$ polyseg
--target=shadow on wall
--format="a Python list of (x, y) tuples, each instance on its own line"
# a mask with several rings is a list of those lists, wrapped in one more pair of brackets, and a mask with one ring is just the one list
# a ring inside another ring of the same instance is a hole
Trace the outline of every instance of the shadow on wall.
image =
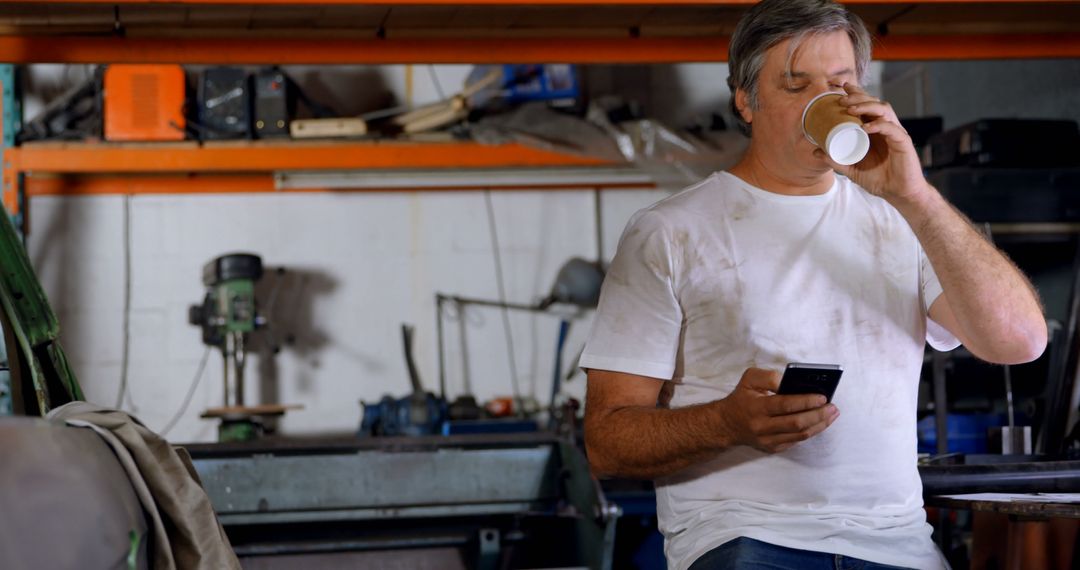
[[(72, 231), (75, 206), (70, 199), (59, 202), (48, 219), (48, 223), (43, 226), (37, 226), (31, 216), (32, 208), (27, 208), (26, 212), (27, 228), (32, 230), (27, 236), (26, 243), (31, 264), (54, 311), (59, 313), (64, 311), (69, 302), (69, 288), (76, 285), (76, 280), (68, 278), (67, 271), (72, 265), (70, 257), (73, 248), (65, 247), (65, 238)], [(46, 268), (45, 264), (53, 264), (56, 268)]]
[(334, 110), (340, 116), (355, 116), (368, 112), (394, 106), (396, 102), (394, 93), (388, 88), (385, 78), (379, 67), (342, 66), (328, 67), (286, 66), (282, 69), (293, 78), (307, 96), (313, 100)]
[(292, 352), (307, 365), (301, 367), (297, 378), (288, 380), (297, 382), (305, 391), (314, 384), (313, 370), (318, 367), (319, 355), (332, 340), (319, 328), (315, 317), (314, 306), (318, 298), (333, 292), (338, 286), (336, 279), (321, 271), (307, 268), (279, 267), (267, 266), (263, 278), (256, 283), (255, 293), (260, 305), (260, 312), (267, 320), (268, 326), (251, 335), (249, 342), (250, 355), (258, 359), (260, 399), (261, 403), (293, 403), (280, 401), (281, 380), (278, 365), (278, 351)]
[(653, 87), (652, 102), (655, 108), (649, 110), (659, 120), (674, 129), (682, 129), (708, 121), (711, 114), (719, 114), (733, 130), (734, 124), (730, 115), (728, 101), (731, 95), (726, 83), (726, 76), (716, 76), (710, 83), (710, 88), (701, 90), (710, 94), (707, 98), (695, 97), (687, 83), (690, 79), (680, 74), (687, 73), (675, 65), (651, 65), (648, 70)]

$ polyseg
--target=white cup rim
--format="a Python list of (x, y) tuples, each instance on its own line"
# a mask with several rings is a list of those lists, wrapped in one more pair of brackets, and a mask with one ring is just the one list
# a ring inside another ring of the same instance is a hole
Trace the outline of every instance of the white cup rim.
[[(857, 163), (863, 159), (869, 151), (870, 145), (869, 136), (861, 126), (848, 122), (844, 122), (833, 127), (828, 134), (825, 143), (825, 152), (838, 164), (846, 166)], [(841, 133), (848, 130), (857, 131), (858, 135), (858, 141), (856, 146), (849, 155), (840, 159), (831, 156), (828, 151), (834, 138)]]

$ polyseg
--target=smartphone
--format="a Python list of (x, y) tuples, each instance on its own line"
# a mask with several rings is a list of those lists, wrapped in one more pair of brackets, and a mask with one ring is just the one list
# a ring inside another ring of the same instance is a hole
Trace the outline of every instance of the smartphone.
[(789, 363), (786, 367), (777, 394), (820, 394), (826, 396), (827, 402), (831, 401), (843, 371), (841, 365), (831, 364), (799, 363)]

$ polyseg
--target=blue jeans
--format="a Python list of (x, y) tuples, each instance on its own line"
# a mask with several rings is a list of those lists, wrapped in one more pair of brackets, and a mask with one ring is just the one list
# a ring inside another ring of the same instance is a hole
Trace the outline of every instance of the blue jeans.
[(746, 537), (741, 537), (723, 544), (704, 554), (693, 563), (689, 570), (899, 570), (900, 567), (876, 563), (841, 555), (782, 547)]

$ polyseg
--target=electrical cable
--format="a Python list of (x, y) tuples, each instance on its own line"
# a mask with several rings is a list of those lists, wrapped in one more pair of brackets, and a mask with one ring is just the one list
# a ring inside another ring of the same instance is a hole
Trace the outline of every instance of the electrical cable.
[(429, 64), (427, 68), (434, 87), (438, 95), (440, 100), (446, 100), (446, 97), (436, 73), (436, 71), (433, 64)]
[(206, 346), (195, 375), (181, 406), (165, 426), (159, 433), (162, 438), (174, 427), (188, 407), (199, 384), (203, 375), (211, 350), (211, 346)]
[(518, 415), (523, 415), (523, 402), (519, 388), (516, 361), (505, 288), (500, 250), (494, 208), (491, 195), (491, 190), (484, 190), (484, 196), (489, 222), (489, 227), (493, 249), (496, 281), (500, 303), (502, 304), (501, 311), (508, 353), (508, 359), (511, 377), (511, 384)]
[(135, 411), (136, 407), (128, 389), (130, 354), (131, 329), (130, 325), (132, 289), (131, 230), (132, 207), (131, 206), (132, 198), (131, 194), (125, 194), (124, 199), (123, 231), (124, 247), (124, 280), (122, 337), (121, 376), (115, 406), (116, 410), (122, 409), (125, 395), (132, 411)]
[(295, 94), (298, 100), (305, 105), (315, 118), (328, 118), (339, 117), (342, 115), (331, 106), (316, 100), (308, 95), (292, 77), (282, 71), (283, 77)]

